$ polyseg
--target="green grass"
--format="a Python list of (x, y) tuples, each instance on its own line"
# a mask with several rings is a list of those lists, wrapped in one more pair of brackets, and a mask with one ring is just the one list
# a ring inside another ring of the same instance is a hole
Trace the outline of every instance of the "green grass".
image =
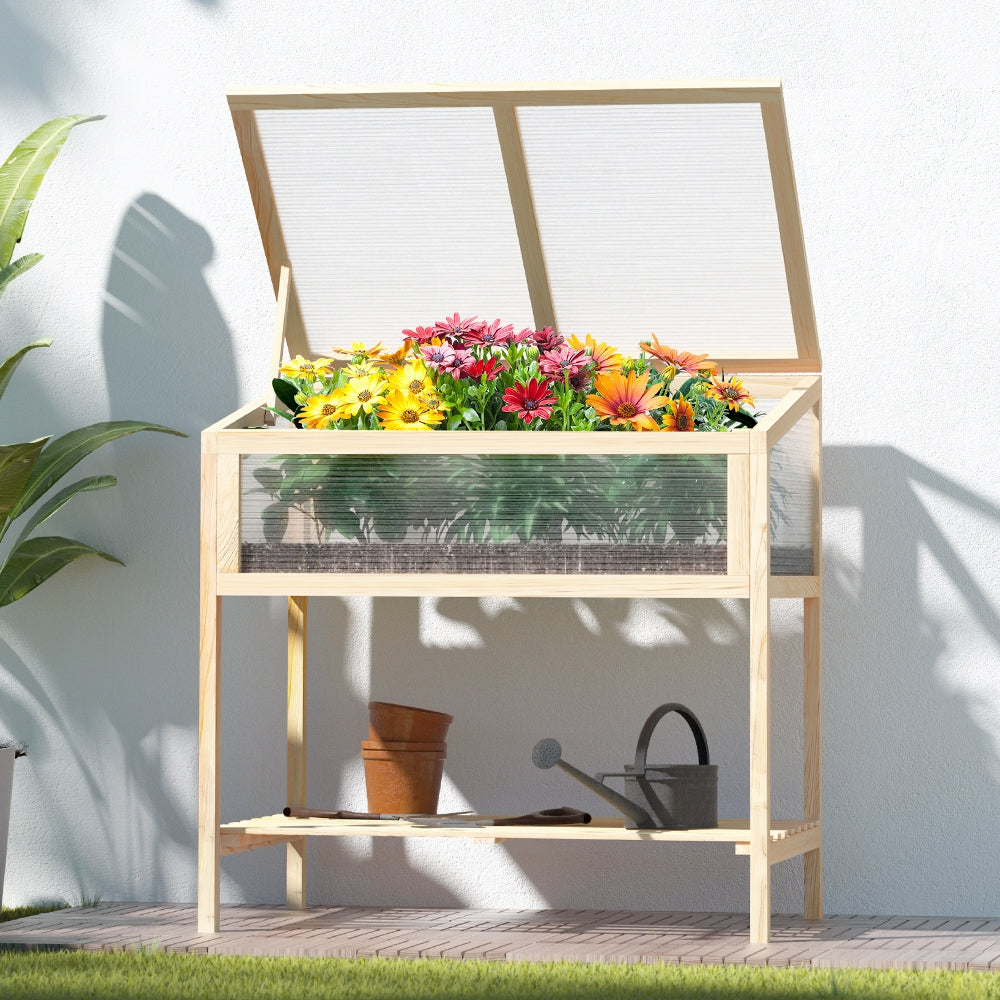
[(455, 1000), (469, 998), (496, 1000), (653, 1000), (732, 1000), (749, 997), (782, 1000), (825, 997), (966, 1000), (1000, 997), (1000, 977), (987, 973), (774, 969), (739, 966), (658, 966), (556, 963), (459, 962), (438, 960), (237, 958), (159, 953), (154, 948), (109, 954), (73, 952), (0, 952), (0, 992), (5, 1000), (190, 1000), (414, 1000)]
[(43, 904), (14, 907), (0, 907), (0, 922), (4, 922), (38, 914), (68, 908), (70, 904), (63, 902), (53, 902)]

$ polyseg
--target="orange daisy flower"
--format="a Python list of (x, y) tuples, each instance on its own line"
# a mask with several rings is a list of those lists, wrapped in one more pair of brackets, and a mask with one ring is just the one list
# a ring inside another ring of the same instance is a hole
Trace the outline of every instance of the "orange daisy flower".
[(614, 347), (603, 342), (599, 343), (588, 333), (583, 343), (575, 335), (568, 338), (567, 344), (577, 350), (585, 350), (595, 364), (595, 373), (601, 373), (618, 370), (621, 366), (625, 359)]
[(688, 352), (678, 351), (668, 346), (659, 343), (655, 334), (651, 334), (652, 341), (642, 341), (640, 345), (646, 353), (678, 371), (683, 371), (690, 375), (694, 376), (704, 371), (714, 374), (717, 370), (715, 363), (708, 361), (708, 354), (700, 355), (695, 355)]
[(712, 385), (706, 389), (706, 396), (713, 398), (725, 403), (730, 410), (739, 410), (744, 403), (755, 407), (756, 402), (743, 385), (743, 380), (738, 377), (734, 377), (729, 380), (720, 382), (717, 378), (712, 378)]
[(610, 419), (612, 425), (628, 425), (637, 430), (658, 430), (657, 424), (649, 412), (663, 406), (670, 401), (666, 396), (656, 396), (656, 388), (647, 388), (648, 372), (638, 376), (632, 371), (626, 376), (617, 371), (595, 375), (594, 383), (597, 393), (587, 396), (586, 402), (604, 419)]
[(663, 416), (662, 428), (666, 431), (695, 431), (695, 420), (693, 407), (681, 393), (675, 401), (668, 401), (665, 406), (671, 411)]

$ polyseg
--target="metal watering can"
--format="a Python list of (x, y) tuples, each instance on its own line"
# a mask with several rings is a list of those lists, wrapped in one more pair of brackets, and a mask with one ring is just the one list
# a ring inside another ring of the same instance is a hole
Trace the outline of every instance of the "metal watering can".
[[(717, 827), (717, 765), (711, 765), (704, 732), (696, 716), (686, 707), (677, 703), (666, 703), (653, 711), (642, 728), (636, 748), (634, 764), (626, 764), (623, 772), (603, 772), (591, 777), (560, 758), (563, 750), (557, 740), (549, 738), (539, 741), (532, 750), (532, 761), (538, 768), (547, 769), (557, 765), (625, 815), (628, 829), (688, 829)], [(654, 729), (663, 717), (673, 711), (681, 715), (692, 729), (698, 752), (698, 764), (647, 765), (647, 752)], [(625, 796), (603, 783), (609, 777), (625, 777)]]

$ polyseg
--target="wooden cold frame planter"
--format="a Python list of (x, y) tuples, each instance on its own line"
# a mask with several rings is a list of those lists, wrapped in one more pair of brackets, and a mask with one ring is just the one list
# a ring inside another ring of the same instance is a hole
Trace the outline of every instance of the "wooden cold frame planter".
[[(519, 114), (526, 107), (747, 104), (759, 106), (794, 342), (786, 352), (742, 352), (719, 358), (728, 370), (744, 373), (751, 392), (768, 402), (766, 415), (753, 430), (723, 434), (428, 432), (312, 432), (276, 428), (265, 408), (274, 398), (265, 396), (203, 431), (202, 438), (201, 630), (198, 924), (201, 932), (218, 931), (220, 864), (223, 855), (286, 843), (288, 906), (305, 908), (306, 839), (311, 836), (433, 836), (495, 841), (524, 838), (579, 840), (728, 842), (749, 859), (751, 942), (767, 942), (770, 930), (771, 865), (803, 855), (805, 917), (818, 920), (822, 911), (821, 621), (821, 408), (820, 361), (780, 88), (771, 82), (748, 83), (382, 90), (234, 91), (229, 98), (278, 302), (270, 369), (276, 371), (283, 353), (324, 354), (309, 337), (307, 317), (316, 311), (307, 294), (301, 297), (293, 274), (296, 254), (284, 239), (271, 162), (262, 147), (256, 113), (340, 109), (484, 108), (493, 114), (536, 329), (555, 322), (556, 317), (525, 153), (520, 141)], [(220, 619), (223, 597), (280, 595), (288, 598), (288, 804), (305, 806), (308, 600), (310, 596), (418, 596), (430, 592), (443, 596), (737, 598), (749, 601), (750, 797), (747, 818), (721, 821), (718, 829), (670, 831), (626, 830), (623, 820), (603, 819), (582, 827), (473, 827), (264, 817), (224, 823), (220, 814)], [(724, 473), (725, 532), (716, 542), (722, 560), (710, 572), (608, 572), (608, 566), (555, 573), (535, 566), (519, 572), (391, 571), (250, 565), (246, 559), (254, 520), (241, 470), (266, 456), (473, 456), (489, 462), (492, 456), (600, 456), (612, 468), (644, 456), (656, 461), (685, 456), (716, 456)], [(781, 597), (803, 600), (804, 811), (802, 818), (773, 819), (770, 804), (770, 601)], [(794, 517), (807, 562), (789, 573), (775, 571), (774, 505), (787, 466), (795, 466), (807, 501)]]

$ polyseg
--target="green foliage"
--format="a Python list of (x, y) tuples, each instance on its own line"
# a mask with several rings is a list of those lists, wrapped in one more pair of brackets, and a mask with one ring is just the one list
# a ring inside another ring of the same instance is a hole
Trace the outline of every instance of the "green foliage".
[(891, 997), (903, 1000), (989, 1000), (1000, 997), (1000, 982), (994, 974), (941, 971), (925, 972), (893, 970), (772, 968), (747, 966), (703, 966), (455, 961), (443, 960), (242, 958), (172, 954), (141, 942), (132, 951), (100, 954), (80, 952), (0, 952), (0, 980), (5, 1000), (40, 1000), (58, 996), (69, 1000), (145, 1000), (150, 997), (196, 1000), (318, 1000), (335, 997), (363, 1000), (462, 1000), (473, 997), (507, 1000), (734, 1000), (751, 997), (763, 1000), (794, 1000), (846, 996), (859, 1000)]
[[(50, 490), (83, 459), (103, 445), (130, 434), (145, 430), (187, 436), (178, 431), (141, 421), (113, 421), (94, 424), (55, 438), (41, 437), (31, 441), (0, 446), (0, 544), (13, 525), (28, 513), (17, 539), (0, 556), (0, 607), (18, 600), (68, 564), (85, 555), (93, 555), (121, 564), (116, 557), (86, 544), (57, 535), (36, 537), (32, 532), (78, 494), (114, 486), (117, 480), (111, 475), (90, 476), (72, 483), (53, 495)], [(74, 125), (104, 117), (76, 115), (54, 119), (42, 125), (18, 145), (0, 169), (0, 295), (14, 277), (18, 277), (39, 261), (42, 255), (33, 252), (12, 262), (14, 248), (22, 236), (29, 210), (47, 171)], [(0, 398), (4, 394), (18, 366), (31, 350), (52, 345), (50, 340), (40, 340), (22, 347), (0, 365)]]
[(20, 142), (0, 168), (0, 294), (13, 277), (37, 263), (41, 255), (33, 254), (14, 263), (13, 271), (11, 265), (15, 245), (21, 240), (31, 206), (48, 169), (61, 149), (71, 129), (78, 124), (103, 118), (104, 116), (71, 115), (54, 119), (45, 123)]
[(68, 908), (70, 904), (63, 902), (53, 902), (34, 905), (28, 905), (13, 907), (0, 907), (0, 923), (13, 920)]
[(717, 540), (725, 535), (726, 457), (714, 455), (291, 455), (277, 456), (253, 472), (258, 486), (248, 492), (268, 495), (272, 501), (261, 511), (265, 541), (273, 543), (283, 540), (291, 511), (297, 510), (313, 523), (313, 541), (321, 542), (332, 539), (397, 542), (416, 533), (423, 542), (500, 543), (512, 540), (561, 542), (569, 529), (581, 540), (657, 545)]

